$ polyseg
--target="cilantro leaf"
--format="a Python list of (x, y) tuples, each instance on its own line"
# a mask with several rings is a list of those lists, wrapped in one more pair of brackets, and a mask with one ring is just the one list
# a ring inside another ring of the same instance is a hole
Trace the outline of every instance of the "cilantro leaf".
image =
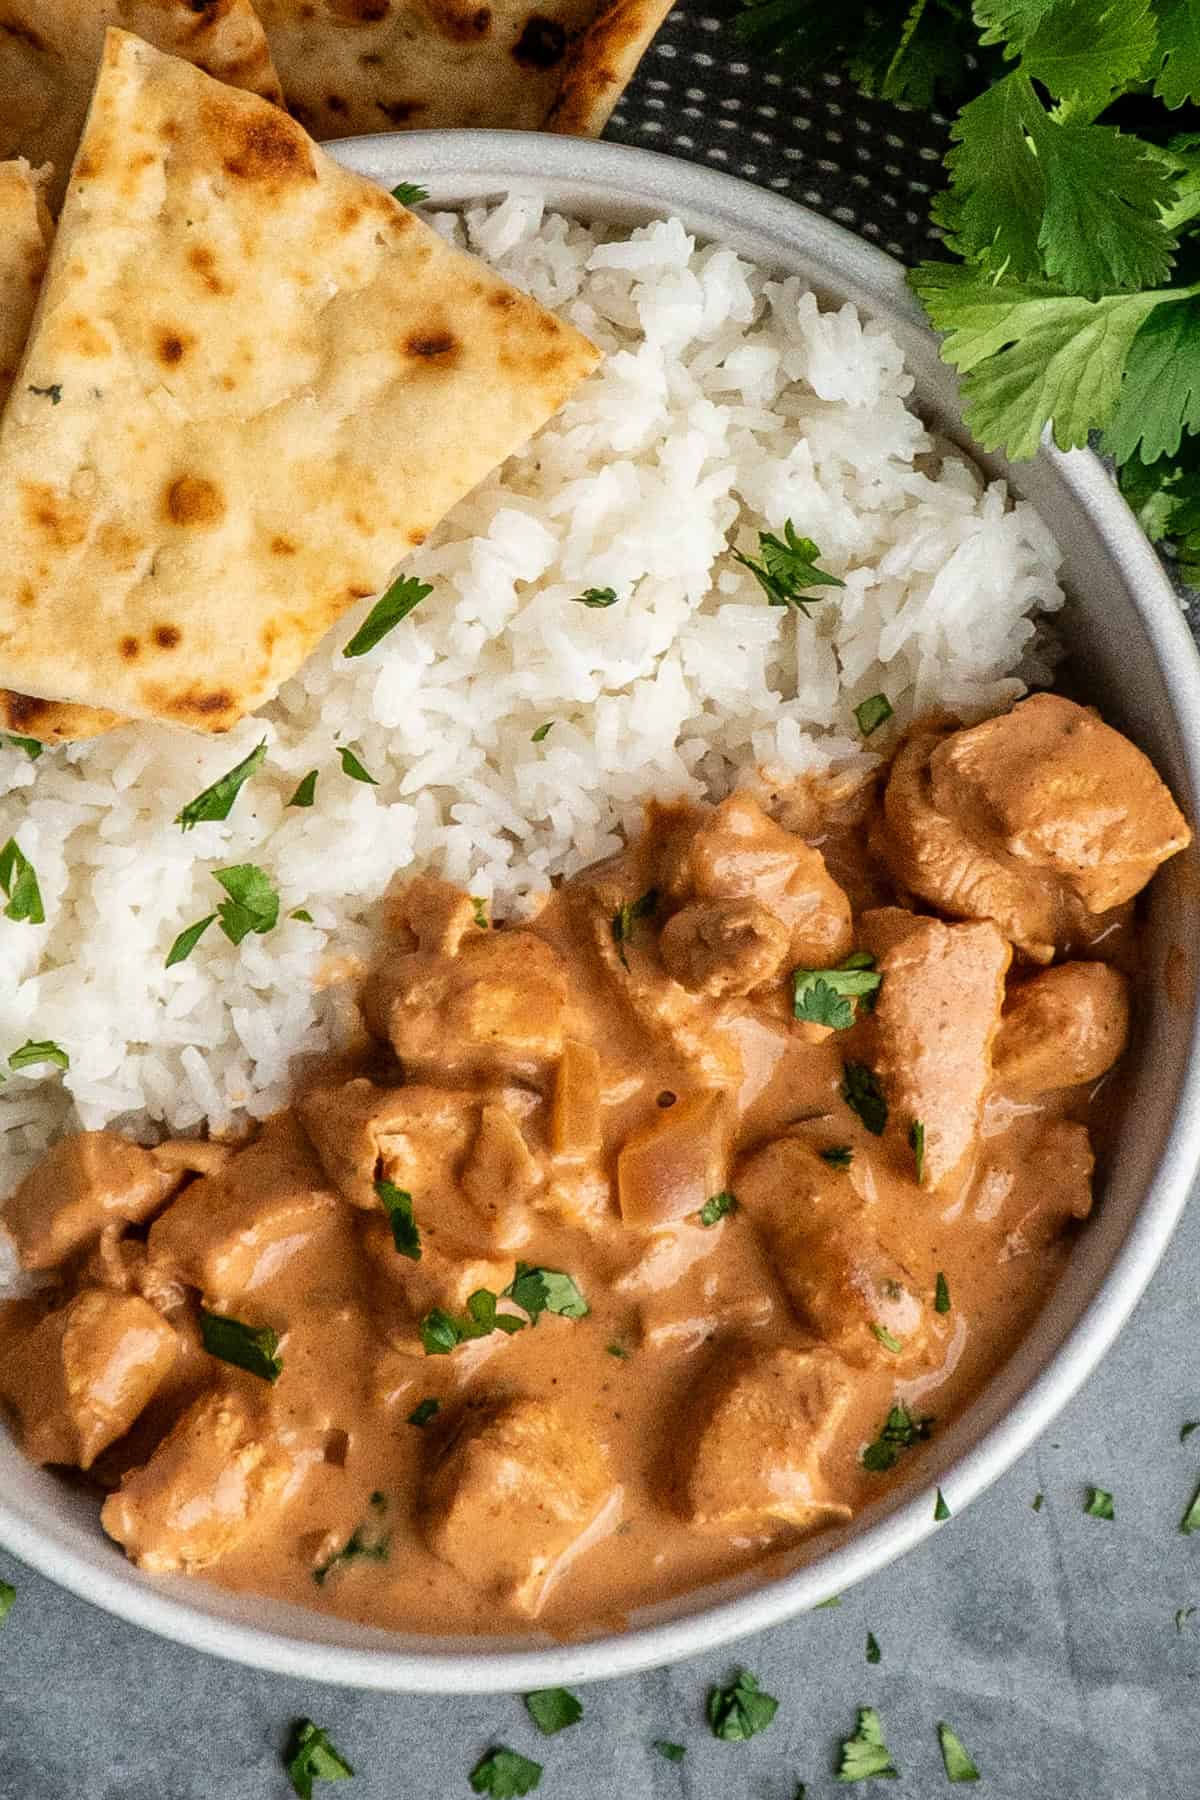
[(427, 1355), (449, 1354), (461, 1344), (486, 1336), (498, 1329), (509, 1336), (525, 1328), (528, 1320), (497, 1312), (497, 1295), (486, 1289), (478, 1289), (469, 1296), (467, 1304), (468, 1318), (456, 1319), (443, 1308), (435, 1307), (421, 1320), (420, 1331), (423, 1347)]
[(473, 1793), (490, 1795), (493, 1800), (521, 1800), (536, 1789), (541, 1781), (543, 1766), (504, 1746), (497, 1746), (485, 1755), (471, 1772), (469, 1779)]
[(950, 1294), (948, 1282), (944, 1272), (938, 1271), (936, 1279), (934, 1305), (935, 1312), (942, 1314), (950, 1313), (951, 1305)]
[(1200, 1486), (1198, 1486), (1188, 1507), (1181, 1520), (1179, 1529), (1182, 1535), (1191, 1535), (1200, 1532)]
[(343, 658), (357, 658), (368, 653), (405, 618), (433, 591), (432, 586), (411, 576), (399, 576), (385, 591), (375, 603), (364, 622), (343, 649)]
[(1045, 275), (1065, 288), (1095, 301), (1113, 289), (1153, 288), (1169, 277), (1176, 241), (1162, 220), (1162, 211), (1175, 194), (1167, 166), (1146, 145), (1108, 125), (1067, 125), (1046, 116), (1039, 107), (1033, 145), (1045, 175), (1045, 205), (1039, 239)]
[(1200, 104), (1200, 9), (1195, 0), (1156, 0), (1158, 38), (1155, 61), (1158, 65), (1153, 93), (1172, 111), (1187, 103)]
[(218, 905), (218, 914), (222, 930), (231, 943), (238, 945), (250, 934), (265, 935), (277, 925), (279, 912), (279, 895), (263, 870), (250, 863), (214, 871), (214, 877), (230, 897)]
[(278, 1352), (279, 1341), (277, 1333), (269, 1326), (253, 1327), (232, 1317), (202, 1310), (200, 1314), (200, 1331), (203, 1348), (210, 1355), (273, 1383), (282, 1371), (283, 1364)]
[(6, 1581), (0, 1580), (0, 1626), (6, 1621), (16, 1601), (17, 1591), (14, 1586)]
[(534, 1266), (517, 1261), (513, 1280), (503, 1291), (503, 1297), (509, 1298), (528, 1315), (534, 1326), (544, 1311), (575, 1319), (586, 1317), (590, 1310), (582, 1293), (572, 1277), (562, 1272)]
[(963, 107), (951, 130), (952, 147), (945, 161), (951, 187), (933, 200), (932, 216), (944, 231), (948, 247), (968, 261), (981, 260), (989, 271), (1002, 272), (1012, 278), (1039, 274), (1039, 235), (1045, 199), (1045, 184), (1028, 129), (1028, 113), (1039, 104), (1026, 79), (1013, 72)]
[(868, 1632), (866, 1639), (866, 1660), (868, 1664), (875, 1665), (881, 1663), (881, 1649), (873, 1633)]
[(872, 1332), (881, 1345), (891, 1353), (898, 1354), (903, 1350), (903, 1341), (897, 1338), (884, 1326), (876, 1322), (871, 1325)]
[(0, 733), (0, 742), (23, 752), (30, 761), (37, 761), (43, 753), (45, 746), (37, 739), (19, 736), (7, 733)]
[[(1174, 1622), (1177, 1633), (1182, 1634), (1184, 1626), (1197, 1610), (1196, 1605), (1178, 1608), (1174, 1615)], [(0, 1584), (1, 1587), (8, 1584)]]
[(741, 1742), (766, 1730), (772, 1722), (778, 1709), (778, 1700), (760, 1690), (757, 1678), (743, 1669), (726, 1687), (715, 1686), (711, 1689), (707, 1700), (706, 1713), (713, 1735), (726, 1742)]
[(575, 1696), (563, 1687), (532, 1691), (524, 1696), (525, 1704), (530, 1716), (543, 1734), (550, 1736), (578, 1722), (583, 1717), (583, 1705)]
[(1114, 1520), (1115, 1516), (1112, 1493), (1091, 1485), (1088, 1490), (1088, 1498), (1083, 1511), (1088, 1516), (1103, 1520)]
[(909, 1127), (908, 1144), (914, 1155), (916, 1184), (921, 1187), (924, 1183), (925, 1165), (925, 1126), (923, 1121), (914, 1119)]
[(651, 1747), (666, 1760), (677, 1763), (683, 1760), (686, 1753), (685, 1746), (677, 1743), (665, 1740), (654, 1740)]
[(435, 1307), (421, 1320), (420, 1331), (423, 1347), (427, 1355), (449, 1354), (465, 1339), (458, 1322), (444, 1309)]
[(553, 727), (555, 721), (551, 720), (544, 723), (535, 729), (530, 736), (533, 743), (540, 743), (545, 741)]
[(943, 1522), (952, 1516), (949, 1508), (939, 1487), (936, 1491), (935, 1507), (933, 1516), (936, 1522)]
[(819, 1152), (821, 1159), (831, 1167), (841, 1172), (851, 1167), (853, 1159), (853, 1149), (849, 1146), (831, 1146)]
[(1161, 456), (1176, 456), (1185, 433), (1200, 434), (1200, 297), (1161, 306), (1151, 313), (1135, 336), (1128, 355), (1118, 401), (1104, 438), (1104, 448), (1123, 464), (1137, 454), (1149, 464)]
[(592, 587), (573, 597), (574, 603), (581, 604), (592, 609), (606, 609), (617, 603), (622, 597), (612, 587), (598, 588)]
[(367, 1515), (354, 1530), (343, 1546), (313, 1571), (313, 1579), (318, 1586), (323, 1586), (330, 1575), (344, 1564), (354, 1561), (386, 1562), (390, 1554), (391, 1532), (383, 1526), (388, 1504), (386, 1497), (378, 1491), (370, 1496)]
[(951, 1783), (973, 1782), (980, 1779), (980, 1772), (955, 1732), (946, 1722), (938, 1724), (939, 1741), (947, 1780)]
[(853, 709), (861, 734), (865, 738), (870, 736), (893, 716), (893, 708), (884, 693), (877, 693), (867, 698)]
[(1019, 57), (1023, 73), (1042, 82), (1056, 99), (1068, 102), (1071, 115), (1090, 117), (1103, 110), (1115, 95), (1134, 85), (1149, 68), (1157, 35), (1149, 0), (975, 0), (974, 11), (986, 45), (1004, 42), (1006, 57)]
[(335, 1748), (324, 1729), (317, 1727), (309, 1718), (296, 1721), (285, 1757), (286, 1770), (294, 1792), (303, 1800), (312, 1800), (314, 1781), (335, 1782), (353, 1777), (354, 1770)]
[(440, 1412), (440, 1401), (433, 1397), (423, 1398), (408, 1416), (406, 1422), (420, 1428), (429, 1423)]
[(978, 50), (969, 9), (954, 0), (914, 0), (898, 34), (894, 13), (868, 0), (847, 0), (840, 6), (816, 7), (807, 0), (745, 0), (735, 27), (740, 38), (762, 52), (778, 56), (790, 66), (824, 76), (838, 62), (866, 95), (928, 108), (937, 93), (950, 94), (960, 91), (971, 78), (967, 59)]
[(411, 207), (422, 203), (429, 198), (428, 191), (422, 186), (413, 183), (401, 182), (390, 190), (393, 197), (403, 205)]
[(611, 923), (611, 933), (623, 966), (628, 969), (629, 965), (625, 946), (632, 940), (634, 926), (639, 920), (653, 915), (658, 907), (658, 890), (651, 888), (633, 902), (621, 904), (614, 913)]
[(339, 756), (343, 772), (353, 780), (368, 785), (379, 785), (378, 779), (372, 776), (352, 750), (347, 746), (339, 746)]
[(0, 851), (0, 888), (8, 902), (2, 911), (4, 916), (14, 921), (40, 925), (45, 922), (44, 909), (36, 872), (21, 850), (15, 838), (10, 838)]
[(183, 930), (174, 941), (166, 957), (164, 967), (169, 968), (186, 960), (190, 955), (210, 925), (215, 922), (218, 915), (214, 912), (201, 919)]
[(1184, 1422), (1179, 1431), (1179, 1441), (1181, 1444), (1187, 1441), (1193, 1432), (1200, 1428), (1200, 1420), (1190, 1420)]
[(915, 1418), (903, 1403), (898, 1403), (891, 1408), (877, 1438), (863, 1450), (860, 1459), (862, 1467), (873, 1472), (886, 1472), (895, 1466), (902, 1452), (930, 1436), (933, 1422), (929, 1417)]
[(220, 821), (228, 817), (243, 786), (257, 771), (265, 759), (267, 751), (267, 740), (263, 739), (245, 758), (183, 807), (174, 820), (185, 832), (201, 822)]
[(723, 1218), (737, 1210), (738, 1203), (735, 1195), (728, 1191), (723, 1191), (711, 1197), (704, 1204), (697, 1216), (701, 1225), (707, 1227), (714, 1226)]
[(422, 1256), (420, 1235), (414, 1216), (412, 1194), (384, 1179), (377, 1179), (373, 1186), (389, 1219), (395, 1248), (399, 1254), (413, 1261), (420, 1261)]
[(67, 1052), (51, 1040), (34, 1041), (30, 1040), (8, 1056), (8, 1068), (13, 1071), (50, 1063), (65, 1071), (70, 1068), (70, 1058)]
[(286, 804), (288, 808), (311, 808), (315, 801), (315, 794), (319, 771), (314, 768), (305, 775)]
[(876, 972), (874, 957), (865, 952), (856, 952), (835, 968), (817, 969), (796, 968), (792, 972), (794, 1017), (800, 1021), (811, 1022), (841, 1030), (852, 1027), (857, 1015), (857, 999), (876, 994), (883, 977)]
[(867, 1065), (853, 1061), (843, 1064), (844, 1077), (840, 1092), (847, 1105), (858, 1115), (866, 1129), (876, 1136), (882, 1136), (887, 1124), (888, 1108), (878, 1077)]
[(785, 522), (783, 540), (771, 532), (759, 532), (760, 563), (737, 551), (733, 552), (734, 558), (752, 573), (772, 606), (792, 606), (806, 615), (819, 598), (804, 591), (816, 587), (844, 588), (845, 582), (816, 566), (821, 553), (813, 539), (798, 537), (790, 519)]
[(858, 1708), (856, 1733), (842, 1742), (836, 1776), (839, 1781), (849, 1783), (875, 1778), (897, 1778), (898, 1774), (884, 1740), (878, 1713), (873, 1707)]

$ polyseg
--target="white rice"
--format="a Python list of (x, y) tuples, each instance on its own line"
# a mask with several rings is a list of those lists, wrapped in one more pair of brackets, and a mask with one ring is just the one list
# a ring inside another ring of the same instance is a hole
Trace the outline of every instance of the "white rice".
[[(459, 505), (409, 565), (435, 592), (366, 658), (340, 655), (358, 619), (348, 620), (262, 715), (215, 741), (139, 725), (36, 761), (0, 748), (0, 844), (13, 834), (37, 871), (48, 917), (44, 928), (0, 918), (0, 1064), (27, 1039), (54, 1039), (70, 1053), (71, 1070), (11, 1073), (0, 1094), (0, 1194), (65, 1124), (184, 1130), (270, 1112), (286, 1099), (290, 1058), (336, 1043), (351, 1013), (346, 974), (370, 955), (376, 905), (396, 870), (434, 869), (513, 912), (564, 873), (614, 849), (647, 795), (718, 795), (763, 767), (775, 778), (866, 761), (852, 707), (883, 691), (901, 723), (936, 702), (974, 713), (1014, 698), (1038, 674), (1036, 617), (1062, 605), (1056, 545), (1039, 517), (931, 436), (904, 401), (912, 386), (896, 341), (849, 306), (823, 313), (798, 279), (776, 280), (720, 247), (698, 247), (675, 219), (619, 236), (545, 214), (536, 198), (514, 193), (502, 204), (434, 222), (587, 332), (607, 354), (601, 369), (536, 439)], [(820, 546), (824, 567), (845, 579), (804, 617), (770, 605), (730, 549), (757, 553), (758, 531), (791, 521)], [(211, 870), (244, 861), (260, 864), (280, 887), (282, 924), (234, 948), (214, 925), (187, 963), (165, 970), (170, 943), (222, 899)], [(269, 756), (227, 820), (182, 833), (173, 815), (265, 737)], [(334, 740), (350, 745), (379, 785), (366, 787), (342, 774)], [(613, 587), (623, 598), (605, 611), (571, 603), (585, 587)], [(320, 769), (314, 808), (285, 810), (299, 779)]]

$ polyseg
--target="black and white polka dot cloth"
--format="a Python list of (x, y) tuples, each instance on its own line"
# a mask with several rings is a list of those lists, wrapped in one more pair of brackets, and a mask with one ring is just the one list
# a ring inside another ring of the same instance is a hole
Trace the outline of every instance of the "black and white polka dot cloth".
[(930, 195), (940, 182), (949, 121), (945, 116), (864, 99), (835, 73), (801, 80), (776, 59), (742, 44), (735, 32), (736, 0), (685, 0), (666, 20), (610, 121), (606, 137), (702, 163), (776, 191), (835, 220), (910, 264), (936, 252), (937, 238), (928, 221)]

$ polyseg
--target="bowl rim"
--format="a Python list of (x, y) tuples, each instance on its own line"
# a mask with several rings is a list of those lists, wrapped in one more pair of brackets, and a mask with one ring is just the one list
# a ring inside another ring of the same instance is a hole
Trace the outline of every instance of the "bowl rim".
[[(494, 1693), (616, 1677), (699, 1654), (789, 1619), (852, 1585), (907, 1551), (935, 1529), (932, 1482), (846, 1543), (804, 1567), (687, 1615), (582, 1642), (513, 1649), (394, 1650), (321, 1641), (317, 1636), (239, 1624), (177, 1597), (180, 1588), (144, 1576), (118, 1558), (105, 1568), (29, 1521), (0, 1494), (0, 1542), (22, 1561), (89, 1603), (185, 1646), (276, 1673), (370, 1689), (424, 1693)], [(721, 215), (836, 269), (872, 295), (879, 310), (931, 337), (900, 263), (870, 243), (782, 196), (731, 175), (637, 147), (531, 133), (453, 130), (365, 136), (325, 146), (341, 163), (380, 180), (419, 180), (442, 205), (516, 186), (568, 186), (663, 213)], [(939, 1474), (955, 1515), (1013, 1463), (1067, 1403), (1105, 1354), (1148, 1283), (1184, 1208), (1200, 1158), (1200, 1012), (1193, 1010), (1179, 1090), (1156, 1168), (1131, 1228), (1071, 1331), (1002, 1419)], [(1162, 566), (1101, 463), (1090, 451), (1060, 452), (1047, 442), (1039, 454), (1051, 460), (1130, 590), (1175, 723), (1200, 716), (1200, 659)], [(1192, 816), (1200, 816), (1200, 737), (1181, 732), (1179, 750)]]

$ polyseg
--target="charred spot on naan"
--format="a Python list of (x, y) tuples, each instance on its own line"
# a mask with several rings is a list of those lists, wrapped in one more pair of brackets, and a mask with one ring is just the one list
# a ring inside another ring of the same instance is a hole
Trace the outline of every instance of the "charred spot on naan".
[(74, 548), (84, 541), (90, 521), (90, 511), (83, 505), (62, 494), (49, 484), (24, 481), (20, 484), (21, 503), (28, 523), (55, 548), (61, 550)]
[(390, 122), (398, 127), (407, 126), (423, 112), (428, 110), (426, 103), (420, 101), (398, 99), (393, 101), (377, 100), (375, 103), (378, 109)]
[(237, 180), (279, 187), (318, 181), (311, 143), (303, 129), (283, 112), (251, 110), (233, 100), (208, 98), (199, 109), (201, 121), (218, 153), (222, 168)]
[(142, 697), (148, 710), (156, 716), (172, 719), (186, 725), (201, 725), (208, 731), (222, 731), (231, 727), (241, 715), (236, 699), (227, 689), (207, 689), (197, 684), (181, 689), (166, 686), (161, 682), (148, 679), (141, 684)]
[(98, 736), (125, 722), (116, 714), (92, 707), (45, 699), (0, 689), (0, 729), (18, 736), (31, 737), (46, 746)]
[(520, 36), (510, 52), (515, 60), (524, 67), (543, 71), (553, 68), (562, 60), (567, 48), (567, 31), (559, 21), (536, 12), (529, 15)]
[(213, 527), (225, 517), (226, 504), (220, 489), (206, 477), (184, 474), (171, 481), (164, 490), (162, 510), (165, 518), (174, 525), (203, 529)]
[(155, 344), (155, 353), (158, 361), (168, 368), (172, 368), (180, 364), (196, 343), (195, 335), (180, 327), (160, 327), (156, 333)]
[(455, 335), (447, 329), (433, 328), (409, 333), (402, 342), (401, 353), (405, 358), (416, 362), (418, 366), (448, 368), (458, 362), (462, 347)]
[(492, 13), (489, 5), (455, 5), (452, 0), (427, 0), (427, 14), (439, 35), (452, 42), (469, 44), (478, 42), (487, 35), (491, 27)]
[(232, 295), (235, 290), (233, 284), (218, 274), (215, 253), (208, 244), (196, 243), (189, 246), (186, 259), (188, 266), (207, 290), (215, 295)]

